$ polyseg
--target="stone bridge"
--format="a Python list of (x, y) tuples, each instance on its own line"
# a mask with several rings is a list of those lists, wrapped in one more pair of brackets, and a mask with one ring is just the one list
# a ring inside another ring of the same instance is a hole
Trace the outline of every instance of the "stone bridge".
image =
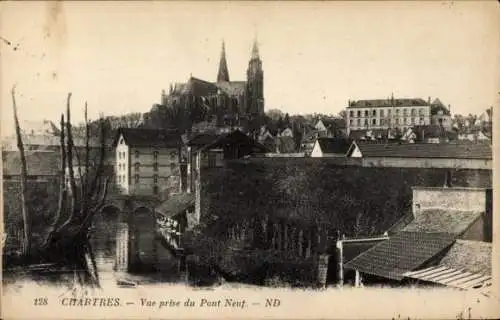
[[(91, 241), (98, 265), (99, 270), (126, 272), (137, 272), (166, 271), (170, 273), (179, 273), (179, 255), (180, 231), (186, 227), (186, 215), (179, 214), (183, 210), (175, 211), (184, 208), (180, 205), (172, 207), (172, 203), (186, 205), (186, 194), (181, 195), (173, 195), (171, 199), (163, 200), (158, 197), (148, 196), (110, 195), (104, 208), (94, 218), (91, 237)], [(173, 219), (179, 231), (176, 237), (170, 237), (158, 232), (158, 224), (167, 218)], [(184, 202), (177, 200), (180, 196)]]

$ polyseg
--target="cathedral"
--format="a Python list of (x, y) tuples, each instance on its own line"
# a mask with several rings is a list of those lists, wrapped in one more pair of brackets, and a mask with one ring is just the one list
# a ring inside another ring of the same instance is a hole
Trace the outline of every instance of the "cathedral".
[(231, 81), (226, 58), (225, 44), (223, 41), (216, 82), (207, 81), (191, 76), (186, 83), (179, 83), (171, 84), (168, 94), (162, 90), (161, 105), (171, 108), (198, 108), (205, 116), (197, 121), (210, 120), (206, 117), (212, 118), (216, 116), (218, 125), (242, 125), (246, 121), (264, 115), (263, 75), (262, 62), (260, 58), (257, 41), (254, 41), (247, 70), (246, 81)]

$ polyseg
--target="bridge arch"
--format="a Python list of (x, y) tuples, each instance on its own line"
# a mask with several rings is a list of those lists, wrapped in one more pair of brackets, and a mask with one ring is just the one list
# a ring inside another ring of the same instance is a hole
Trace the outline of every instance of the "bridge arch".
[(120, 218), (121, 212), (119, 207), (112, 205), (107, 205), (95, 213), (92, 222), (90, 237), (90, 243), (92, 247), (96, 261), (98, 270), (101, 271), (112, 271), (115, 267), (115, 263), (117, 243), (116, 239), (118, 223)]

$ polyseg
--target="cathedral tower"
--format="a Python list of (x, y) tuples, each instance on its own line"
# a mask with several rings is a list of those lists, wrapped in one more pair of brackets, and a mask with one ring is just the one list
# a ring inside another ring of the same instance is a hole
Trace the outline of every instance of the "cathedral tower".
[(223, 40), (222, 45), (221, 54), (217, 78), (217, 82), (229, 82), (229, 75), (226, 58), (225, 49), (225, 44)]
[(262, 62), (260, 58), (257, 40), (255, 40), (253, 44), (250, 61), (249, 62), (247, 72), (247, 82), (246, 86), (247, 106), (247, 112), (251, 115), (260, 115), (264, 114), (264, 105), (263, 82), (263, 75)]

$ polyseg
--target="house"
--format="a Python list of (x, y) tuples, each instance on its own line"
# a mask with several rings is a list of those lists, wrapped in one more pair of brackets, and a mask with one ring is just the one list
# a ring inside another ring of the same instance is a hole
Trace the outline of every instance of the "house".
[[(45, 151), (25, 151), (27, 170), (27, 177), (28, 181), (52, 181), (58, 183), (61, 172), (61, 161), (59, 152)], [(21, 161), (19, 151), (2, 151), (3, 165), (2, 164), (3, 172), (3, 181), (20, 181), (21, 175)]]
[(431, 104), (430, 97), (428, 101), (419, 98), (405, 99), (396, 99), (392, 97), (389, 99), (373, 99), (367, 100), (349, 101), (346, 110), (346, 119), (347, 135), (350, 135), (351, 130), (367, 130), (380, 129), (399, 128), (404, 131), (408, 127), (414, 125), (426, 125), (431, 123)]
[(344, 157), (349, 149), (350, 145), (348, 141), (344, 139), (328, 138), (318, 138), (314, 144), (310, 157)]
[(290, 127), (286, 127), (279, 135), (281, 137), (289, 137), (293, 138), (293, 132), (291, 128)]
[(318, 131), (314, 130), (307, 133), (304, 133), (302, 138), (301, 145), (301, 151), (305, 152), (306, 154), (310, 154), (311, 151), (312, 153), (312, 150), (316, 141), (316, 140), (320, 135)]
[(340, 118), (324, 118), (318, 120), (315, 125), (314, 128), (324, 136), (329, 137), (338, 137), (346, 135), (346, 125), (344, 120)]
[(125, 128), (120, 128), (113, 144), (115, 151), (115, 172), (116, 182), (124, 194), (147, 195), (159, 195), (160, 193), (174, 193), (181, 190), (180, 168), (182, 140), (180, 134), (174, 131), (170, 131), (163, 129)]
[(406, 283), (414, 283), (414, 279), (427, 285), (431, 283), (467, 289), (491, 281), (492, 204), (492, 196), (491, 189), (471, 188), (435, 188), (419, 187), (413, 189), (413, 203), (412, 220), (396, 234), (390, 235), (389, 239), (370, 248), (345, 264), (345, 268), (363, 274), (367, 282)]
[(290, 136), (278, 136), (280, 137), (276, 137), (276, 152), (282, 154), (291, 154), (295, 152), (296, 151), (294, 138)]
[(492, 149), (490, 144), (484, 143), (479, 144), (463, 143), (452, 143), (444, 144), (422, 143), (407, 144), (389, 143), (363, 143), (359, 141), (353, 141), (347, 153), (347, 157), (362, 158), (362, 165), (370, 167), (401, 167), (432, 168), (453, 168), (486, 169), (491, 170), (492, 166)]
[[(197, 150), (198, 150), (212, 143), (218, 139), (222, 135), (213, 133), (201, 133), (203, 134), (198, 134), (192, 137), (187, 143), (189, 149), (188, 153), (195, 154)], [(200, 166), (203, 168), (210, 167), (218, 167), (222, 166), (224, 157), (222, 149), (218, 148), (212, 148), (203, 152), (201, 156), (201, 162)]]

